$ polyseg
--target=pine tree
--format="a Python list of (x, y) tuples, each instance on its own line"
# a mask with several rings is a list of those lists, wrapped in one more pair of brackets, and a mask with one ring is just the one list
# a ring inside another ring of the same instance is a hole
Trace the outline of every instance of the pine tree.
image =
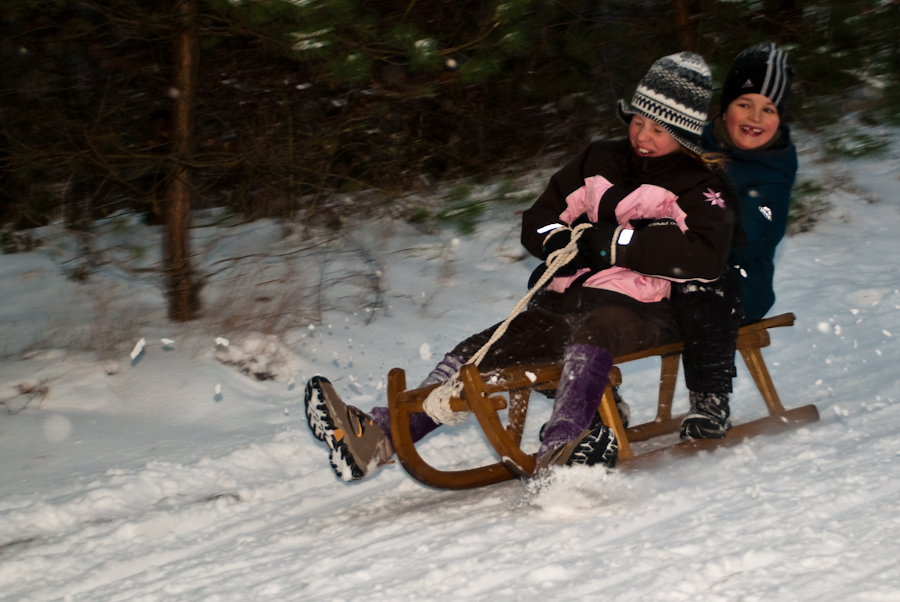
[(849, 91), (865, 88), (874, 110), (900, 98), (900, 3), (881, 0), (730, 1), (704, 0), (606, 0), (599, 2), (516, 0), (163, 0), (6, 0), (0, 10), (0, 55), (0, 219), (26, 228), (42, 224), (59, 208), (72, 228), (86, 228), (94, 218), (125, 208), (141, 211), (151, 223), (168, 223), (166, 281), (172, 319), (191, 319), (199, 309), (201, 277), (194, 273), (187, 236), (191, 209), (224, 204), (249, 217), (298, 214), (340, 226), (339, 209), (322, 201), (335, 191), (398, 190), (460, 174), (487, 173), (548, 150), (574, 151), (594, 135), (622, 133), (613, 109), (616, 99), (628, 96), (642, 73), (660, 56), (692, 47), (708, 59), (718, 83), (737, 51), (768, 38), (788, 46), (795, 66), (795, 113), (808, 125), (829, 123)]

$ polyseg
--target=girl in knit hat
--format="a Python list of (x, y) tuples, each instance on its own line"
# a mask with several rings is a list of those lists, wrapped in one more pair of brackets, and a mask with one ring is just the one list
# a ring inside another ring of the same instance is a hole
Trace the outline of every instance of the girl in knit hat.
[[(722, 274), (731, 244), (734, 219), (727, 186), (702, 152), (700, 138), (711, 98), (711, 76), (701, 56), (683, 51), (656, 61), (640, 82), (630, 104), (619, 101), (619, 115), (629, 126), (627, 139), (593, 142), (551, 178), (546, 190), (523, 215), (521, 243), (542, 261), (577, 238), (577, 254), (530, 303), (527, 309), (515, 317), (480, 362), (479, 369), (486, 370), (522, 363), (562, 361), (562, 372), (551, 415), (537, 456), (538, 467), (580, 464), (614, 466), (618, 446), (609, 427), (593, 423), (616, 356), (681, 339), (669, 298), (672, 281), (709, 281)], [(378, 407), (367, 413), (343, 403), (331, 382), (318, 375), (306, 387), (307, 418), (314, 435), (329, 445), (334, 472), (349, 482), (369, 475), (392, 457), (388, 408)], [(422, 386), (447, 380), (492, 337), (496, 325), (459, 343), (430, 374)], [(410, 424), (414, 441), (439, 426), (428, 414), (414, 414)]]
[(724, 438), (729, 426), (729, 394), (732, 388), (736, 339), (739, 326), (762, 319), (774, 303), (773, 279), (775, 250), (786, 231), (790, 197), (798, 166), (797, 154), (784, 119), (790, 92), (792, 73), (786, 53), (774, 43), (764, 43), (746, 49), (736, 57), (727, 75), (721, 98), (721, 115), (705, 128), (701, 142), (705, 149), (725, 154), (726, 174), (737, 192), (742, 236), (732, 248), (725, 274), (711, 284), (674, 285), (672, 298), (685, 339), (683, 361), (686, 383), (690, 393), (691, 410), (683, 422), (681, 434), (684, 438)]

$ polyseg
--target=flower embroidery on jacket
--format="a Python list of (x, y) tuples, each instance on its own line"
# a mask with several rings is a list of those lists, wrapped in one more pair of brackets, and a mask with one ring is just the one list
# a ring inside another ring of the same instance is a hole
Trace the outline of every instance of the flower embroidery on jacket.
[(724, 201), (720, 192), (713, 191), (710, 187), (706, 192), (703, 193), (707, 201), (708, 201), (713, 205), (724, 209), (725, 205)]

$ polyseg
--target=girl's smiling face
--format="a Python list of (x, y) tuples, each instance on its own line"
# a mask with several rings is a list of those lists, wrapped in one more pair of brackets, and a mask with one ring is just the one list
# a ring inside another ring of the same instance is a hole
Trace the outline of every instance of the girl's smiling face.
[(629, 126), (629, 140), (634, 150), (639, 156), (648, 157), (659, 157), (672, 153), (679, 149), (680, 144), (669, 132), (656, 122), (639, 114), (634, 114), (631, 119)]
[(739, 96), (729, 104), (723, 117), (729, 135), (735, 147), (745, 150), (752, 150), (760, 147), (771, 141), (778, 129), (780, 118), (776, 107), (769, 98), (760, 94), (755, 93)]

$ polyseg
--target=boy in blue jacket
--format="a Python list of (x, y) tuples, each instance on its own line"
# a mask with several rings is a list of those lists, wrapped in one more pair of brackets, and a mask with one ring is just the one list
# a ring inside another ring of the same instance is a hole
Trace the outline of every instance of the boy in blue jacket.
[(681, 438), (723, 438), (729, 427), (729, 394), (732, 390), (736, 341), (738, 326), (762, 319), (774, 303), (773, 277), (775, 248), (785, 234), (791, 193), (798, 166), (796, 149), (791, 141), (789, 128), (783, 122), (790, 91), (792, 72), (786, 53), (774, 43), (764, 43), (746, 49), (737, 56), (727, 75), (721, 98), (721, 115), (706, 126), (702, 138), (704, 150), (721, 152), (727, 157), (726, 173), (739, 197), (739, 211), (744, 237), (734, 243), (724, 275), (713, 283), (689, 283), (673, 286), (672, 296), (685, 342), (683, 357), (686, 384), (690, 392), (691, 409), (682, 424)]

